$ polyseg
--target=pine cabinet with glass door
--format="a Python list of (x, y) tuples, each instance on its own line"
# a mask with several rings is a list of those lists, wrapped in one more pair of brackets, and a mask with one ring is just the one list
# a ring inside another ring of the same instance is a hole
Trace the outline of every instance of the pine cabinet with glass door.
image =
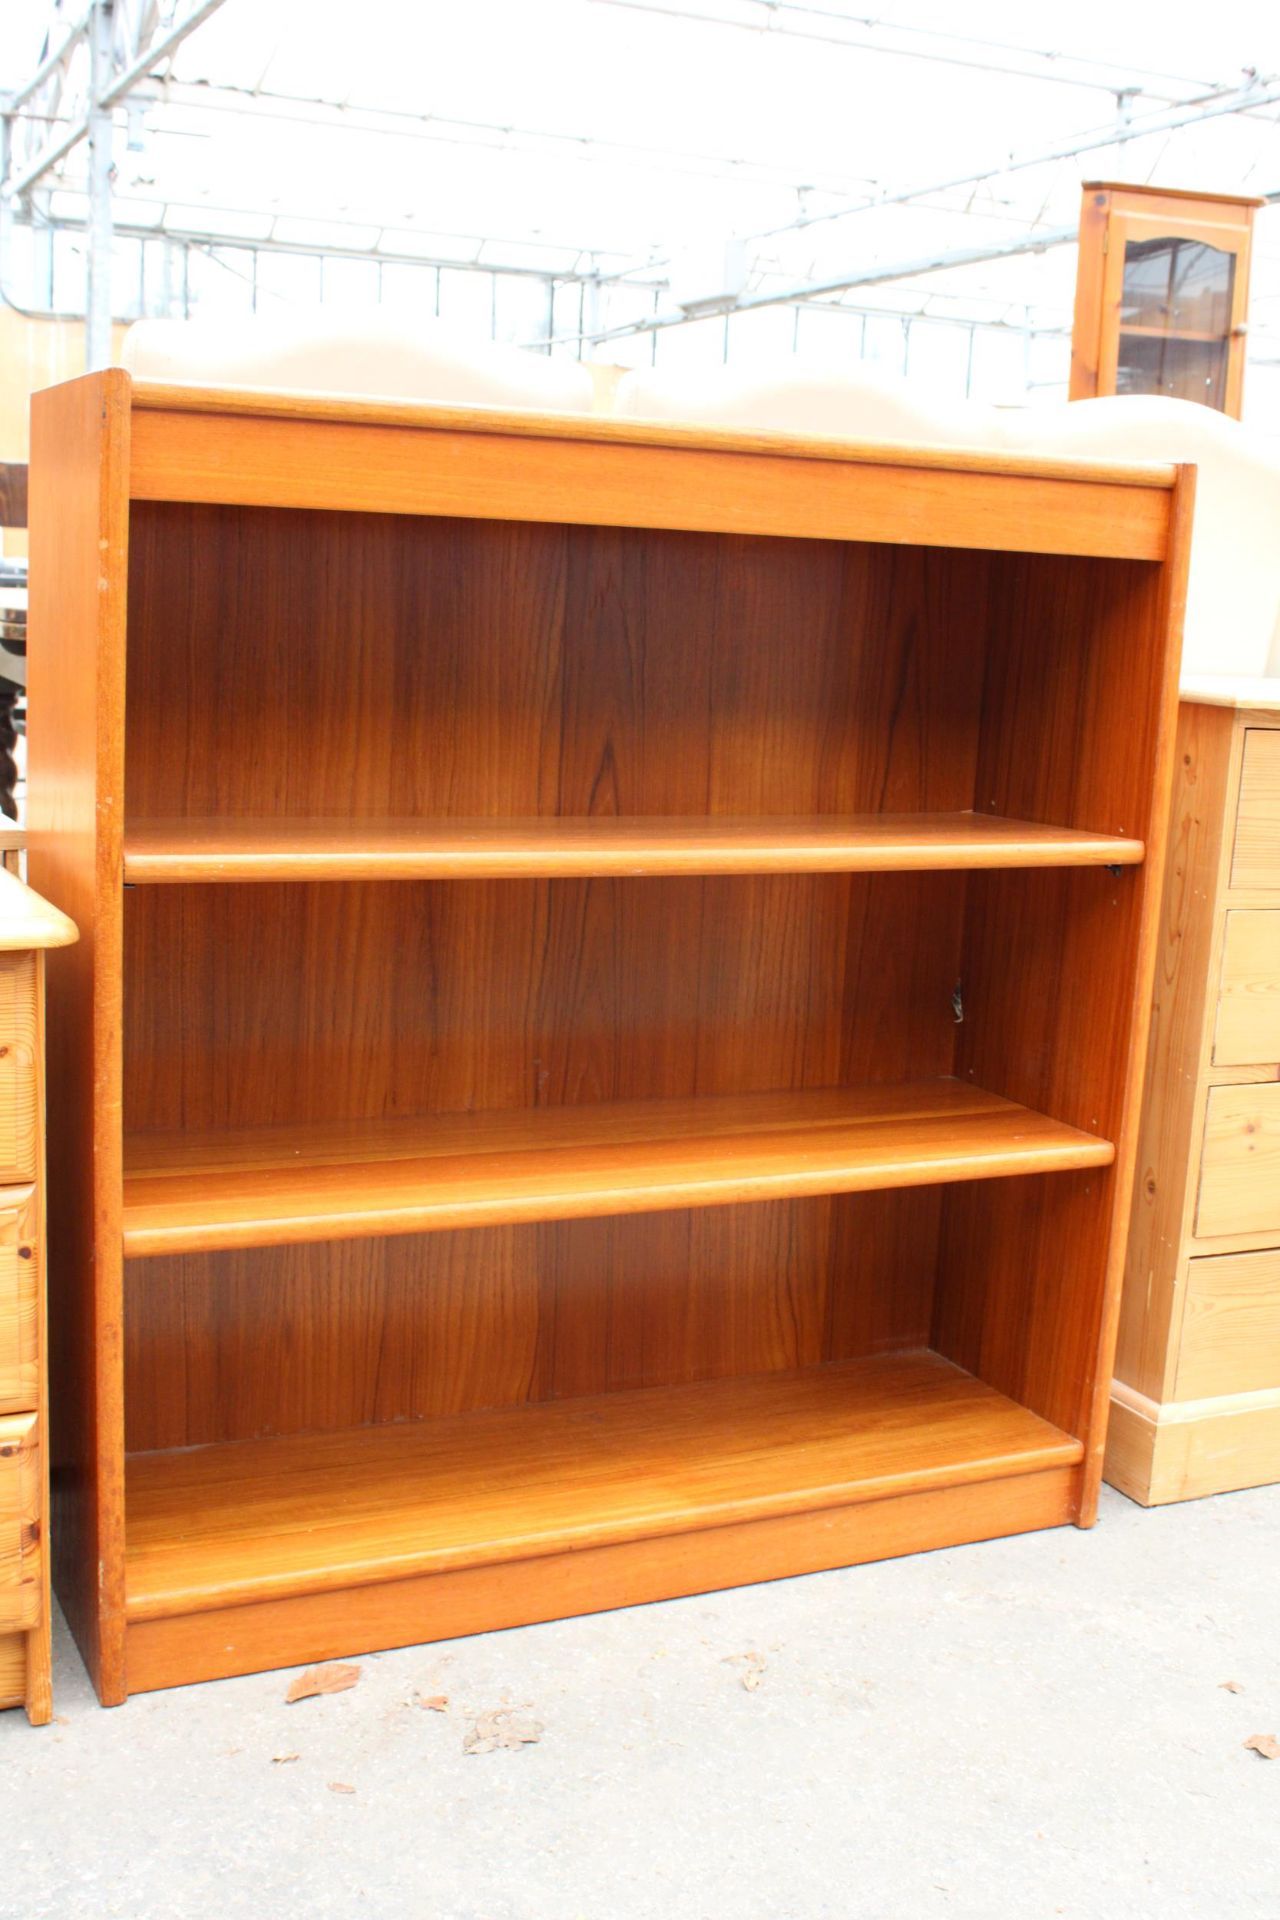
[(1252, 225), (1259, 200), (1087, 183), (1082, 204), (1070, 390), (1071, 400), (1108, 395), (1155, 394), (1196, 401), (1239, 418), (1242, 400)]

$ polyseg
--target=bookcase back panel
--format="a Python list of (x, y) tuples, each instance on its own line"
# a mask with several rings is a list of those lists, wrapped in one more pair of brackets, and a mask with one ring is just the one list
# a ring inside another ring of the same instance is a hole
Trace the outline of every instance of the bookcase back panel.
[(989, 557), (979, 554), (791, 539), (135, 502), (131, 515), (128, 664), (127, 803), (130, 818), (275, 815), (325, 817), (730, 814), (945, 810), (973, 805)]
[(965, 876), (921, 875), (205, 886), (129, 889), (125, 917), (125, 1128), (201, 1130), (808, 1088), (949, 1074), (957, 1034), (951, 1000), (959, 964)]
[(127, 1446), (138, 1451), (300, 1431), (335, 1429), (615, 1390), (764, 1372), (926, 1345), (928, 1337), (941, 1194), (891, 1192), (605, 1219), (154, 1259), (128, 1264), (125, 1308)]

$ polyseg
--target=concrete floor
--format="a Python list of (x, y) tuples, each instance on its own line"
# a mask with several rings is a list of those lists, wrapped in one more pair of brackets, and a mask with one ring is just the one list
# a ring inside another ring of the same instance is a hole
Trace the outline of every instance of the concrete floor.
[[(112, 1713), (98, 1709), (65, 1633), (58, 1644), (55, 1726), (34, 1732), (18, 1714), (0, 1715), (0, 1911), (7, 1920), (356, 1920), (935, 1920), (1277, 1920), (1280, 1915), (1280, 1765), (1242, 1747), (1252, 1733), (1280, 1733), (1280, 1487), (1147, 1512), (1108, 1491), (1094, 1532), (1067, 1530), (365, 1659), (354, 1691), (286, 1706), (282, 1673), (140, 1697)], [(462, 1744), (477, 1715), (507, 1704), (544, 1726), (538, 1744), (466, 1756)], [(447, 1712), (422, 1711), (414, 1694), (449, 1696)], [(742, 1685), (750, 1652), (765, 1662), (755, 1689)]]

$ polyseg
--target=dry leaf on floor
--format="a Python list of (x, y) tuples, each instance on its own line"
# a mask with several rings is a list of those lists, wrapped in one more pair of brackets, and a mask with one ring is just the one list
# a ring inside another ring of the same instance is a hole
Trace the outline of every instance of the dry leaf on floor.
[(442, 1713), (448, 1710), (448, 1695), (439, 1695), (427, 1696), (415, 1695), (415, 1702), (418, 1707), (425, 1710)]
[(329, 1782), (328, 1787), (329, 1791), (339, 1794), (348, 1795), (354, 1795), (356, 1791), (355, 1787), (350, 1784), (338, 1782)]
[(1220, 1690), (1224, 1690), (1234, 1694), (1242, 1694), (1245, 1690), (1242, 1684), (1234, 1680), (1230, 1680), (1220, 1684)]
[(362, 1669), (357, 1665), (335, 1663), (309, 1669), (294, 1679), (285, 1696), (285, 1702), (291, 1704), (307, 1698), (336, 1693), (355, 1687)]
[(464, 1739), (463, 1752), (468, 1755), (489, 1753), (499, 1749), (517, 1750), (526, 1745), (536, 1743), (541, 1739), (543, 1725), (535, 1720), (522, 1719), (511, 1710), (505, 1708), (478, 1715), (471, 1730)]
[(767, 1663), (759, 1653), (753, 1651), (742, 1655), (727, 1656), (724, 1663), (729, 1664), (741, 1664), (745, 1669), (741, 1677), (743, 1688), (748, 1691), (755, 1691), (760, 1688)]
[(1280, 1742), (1274, 1734), (1259, 1734), (1252, 1736), (1243, 1743), (1244, 1747), (1251, 1750), (1268, 1759), (1280, 1759)]
[(277, 1765), (289, 1764), (298, 1760), (300, 1756), (298, 1750), (273, 1754), (272, 1759), (272, 1764)]

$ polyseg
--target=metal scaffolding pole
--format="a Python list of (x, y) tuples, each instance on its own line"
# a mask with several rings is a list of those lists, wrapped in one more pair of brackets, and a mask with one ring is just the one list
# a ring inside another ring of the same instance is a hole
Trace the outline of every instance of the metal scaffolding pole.
[(90, 103), (88, 117), (89, 149), (87, 247), (88, 281), (86, 310), (85, 365), (89, 372), (111, 364), (111, 276), (112, 232), (113, 112), (106, 100), (112, 76), (112, 41), (114, 22), (114, 0), (93, 0), (90, 28)]

